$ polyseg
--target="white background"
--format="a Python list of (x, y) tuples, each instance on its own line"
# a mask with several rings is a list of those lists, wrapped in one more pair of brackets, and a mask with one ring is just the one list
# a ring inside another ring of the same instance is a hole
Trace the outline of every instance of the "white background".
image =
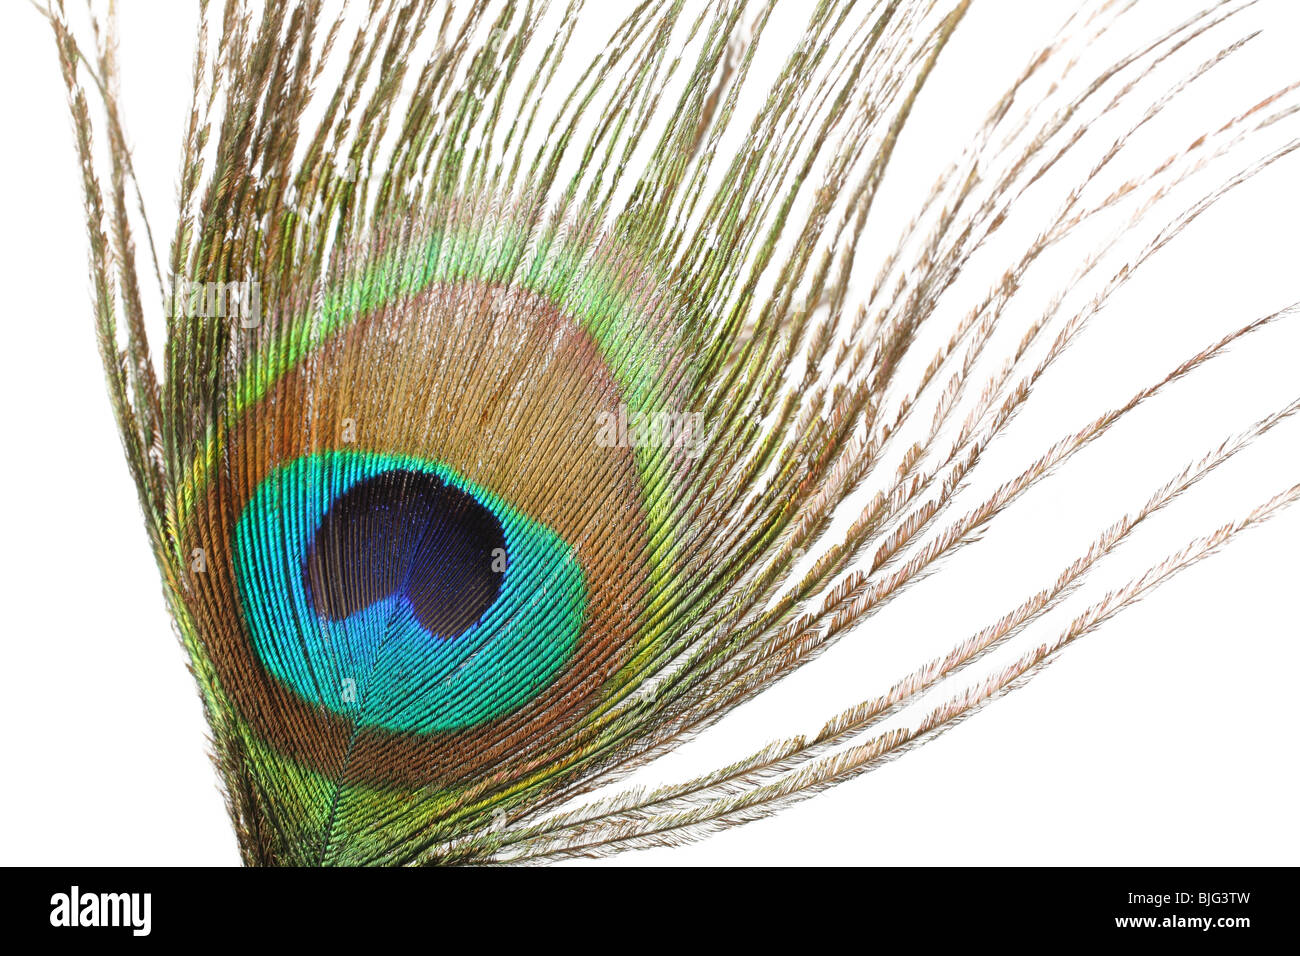
[[(0, 862), (54, 864), (235, 864), (238, 857), (206, 746), (198, 699), (171, 630), (106, 399), (91, 326), (80, 190), (64, 96), (49, 30), (28, 5), (7, 0), (0, 15), (0, 66), (4, 81), (0, 253), (4, 284), (3, 401), (4, 611), (0, 674), (0, 729), (6, 773), (0, 793)], [(1185, 574), (1075, 647), (1033, 682), (917, 752), (778, 815), (685, 848), (623, 855), (622, 864), (1275, 864), (1300, 862), (1296, 802), (1297, 545), (1300, 509), (1293, 509)], [(1298, 318), (1253, 339), (1144, 410), (1007, 513), (996, 529), (764, 702), (750, 705), (642, 780), (664, 780), (720, 762), (776, 735), (812, 729), (836, 709), (885, 689), (902, 670), (888, 651), (920, 633), (955, 643), (1053, 576), (1101, 528), (1188, 460), (1300, 393)], [(1300, 164), (1294, 157), (1260, 176), (1198, 222), (1123, 291), (1049, 379), (1005, 443), (1006, 461), (1021, 461), (1231, 328), (1300, 298)], [(930, 180), (910, 173), (906, 157), (942, 157), (1071, 4), (1004, 0), (976, 5), (926, 94), (925, 115), (891, 173), (891, 195), (915, 196)], [(125, 110), (136, 164), (160, 236), (169, 235), (193, 30), (191, 4), (125, 0), (122, 19)], [(1116, 580), (1297, 480), (1299, 428), (1280, 429), (1173, 509)], [(1209, 118), (1231, 102), (1244, 107), (1297, 76), (1298, 5), (1275, 1), (1254, 16), (1268, 32), (1201, 100)], [(623, 8), (592, 4), (595, 19)], [(1191, 14), (1202, 3), (1172, 1)]]

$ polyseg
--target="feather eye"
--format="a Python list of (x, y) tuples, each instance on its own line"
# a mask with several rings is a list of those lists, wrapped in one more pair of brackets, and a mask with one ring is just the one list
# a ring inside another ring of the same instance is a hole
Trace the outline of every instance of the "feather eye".
[(553, 678), (572, 656), (586, 608), (586, 586), (572, 549), (557, 535), (436, 463), (371, 454), (334, 453), (302, 459), (277, 469), (260, 484), (234, 531), (233, 563), (253, 654), (269, 675), (309, 705), (318, 703), (360, 729), (428, 734), (474, 727), (517, 707)]
[[(1143, 37), (1116, 63), (1080, 67), (1087, 44), (1125, 24), (1130, 5), (1099, 3), (1033, 56), (883, 254), (862, 243), (901, 135), (971, 6), (970, 1), (809, 5), (793, 38), (774, 26), (773, 3), (635, 4), (598, 53), (574, 51), (581, 2), (557, 12), (504, 0), (445, 10), (377, 0), (358, 24), (312, 0), (266, 6), (231, 0), (214, 38), (203, 4), (178, 218), (167, 266), (174, 279), (160, 364), (150, 349), (126, 197), (133, 175), (117, 108), (112, 28), (88, 59), (61, 13), (51, 13), (82, 157), (100, 343), (109, 391), (171, 607), (200, 689), (246, 863), (379, 864), (530, 862), (674, 843), (752, 819), (879, 766), (1016, 686), (1072, 642), (1165, 579), (1300, 497), (1295, 484), (1092, 604), (1064, 630), (962, 687), (963, 671), (1051, 612), (1145, 519), (1300, 408), (1284, 406), (1177, 474), (1139, 509), (1106, 529), (1051, 585), (807, 735), (779, 740), (722, 768), (667, 787), (590, 800), (591, 793), (696, 734), (818, 656), (987, 528), (1005, 509), (1145, 400), (1294, 310), (1281, 310), (1230, 332), (969, 502), (971, 478), (1049, 369), (1132, 272), (1230, 190), (1298, 150), (1299, 83), (1249, 106), (1146, 172), (1129, 168), (1128, 142), (1252, 38), (1219, 42), (1248, 4), (1219, 3)], [(1135, 254), (1111, 241), (1081, 255), (1078, 273), (1028, 324), (1000, 334), (1039, 259), (1076, 241), (1081, 224), (1126, 213)], [(972, 291), (964, 270), (1022, 216), (1036, 217), (993, 288)], [(82, 72), (93, 71), (108, 120), (109, 201), (100, 189)], [(1048, 186), (1067, 154), (1090, 173), (1055, 206), (1023, 197)], [(1233, 172), (1163, 219), (1169, 197), (1241, 155)], [(337, 40), (356, 27), (334, 94), (313, 110)], [(1183, 54), (1202, 56), (1164, 89), (1160, 79)], [(1111, 116), (1128, 125), (1116, 141), (1089, 134)], [(759, 47), (782, 53), (766, 75), (755, 64)], [(958, 688), (937, 708), (923, 702), (940, 685)], [(900, 711), (909, 724), (877, 728)]]
[[(650, 572), (648, 508), (643, 481), (658, 454), (656, 447), (600, 440), (601, 429), (645, 396), (631, 394), (636, 368), (625, 360), (620, 377), (607, 363), (609, 328), (593, 334), (551, 297), (477, 280), (449, 281), (436, 274), (406, 275), (395, 293), (356, 309), (272, 379), (264, 373), (264, 349), (254, 349), (247, 362), (261, 389), (230, 421), (194, 512), (187, 516), (191, 545), (210, 557), (191, 604), (220, 650), (214, 657), (252, 731), (314, 768), (377, 784), (455, 782), (575, 721), (600, 702), (598, 690), (631, 656)], [(400, 735), (399, 760), (388, 756)], [(259, 675), (248, 682), (235, 667)]]

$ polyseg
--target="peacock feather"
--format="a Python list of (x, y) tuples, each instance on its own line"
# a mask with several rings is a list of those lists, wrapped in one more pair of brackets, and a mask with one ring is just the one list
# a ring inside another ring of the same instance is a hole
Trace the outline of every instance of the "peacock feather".
[[(972, 3), (967, 0), (744, 2), (634, 4), (601, 48), (579, 42), (583, 3), (374, 0), (361, 11), (335, 11), (320, 0), (266, 4), (201, 2), (174, 234), (162, 258), (142, 216), (119, 102), (113, 19), (73, 28), (59, 1), (48, 10), (68, 91), (88, 210), (94, 319), (114, 410), (173, 618), (197, 682), (244, 861), (251, 864), (409, 864), (533, 862), (681, 841), (748, 820), (879, 766), (1010, 689), (1169, 576), (1300, 497), (1296, 483), (1089, 604), (1056, 634), (1024, 646), (1014, 639), (1060, 604), (1143, 521), (1300, 407), (1294, 402), (1207, 452), (1109, 527), (1047, 586), (808, 735), (786, 737), (715, 771), (656, 790), (597, 791), (690, 738), (821, 654), (986, 529), (1006, 508), (1141, 403), (1287, 312), (1260, 317), (1207, 345), (1145, 389), (998, 477), (981, 464), (1042, 378), (1134, 271), (1227, 192), (1296, 149), (1297, 86), (1267, 91), (1169, 150), (1167, 161), (1135, 169), (1128, 143), (1253, 39), (1237, 26), (1246, 2), (1164, 5), (1164, 22), (1131, 27), (1133, 3), (1085, 3), (1048, 47), (1032, 58), (881, 254), (869, 230), (899, 140)], [(1095, 220), (1110, 216), (1121, 228), (1081, 260), (1060, 294), (1008, 337), (1008, 316), (1034, 266)], [(965, 266), (994, 247), (1001, 280), (971, 292)], [(1048, 212), (1026, 238), (998, 245), (1005, 223), (1029, 206)], [(1133, 37), (1123, 59), (1096, 65), (1084, 55), (1099, 36)], [(958, 675), (987, 653), (1016, 648), (999, 668), (962, 686)], [(148, 325), (160, 302), (163, 347), (151, 350)], [(1085, 170), (1063, 188), (1047, 186), (1068, 163)], [(1119, 132), (1099, 141), (1089, 127), (1115, 115)]]

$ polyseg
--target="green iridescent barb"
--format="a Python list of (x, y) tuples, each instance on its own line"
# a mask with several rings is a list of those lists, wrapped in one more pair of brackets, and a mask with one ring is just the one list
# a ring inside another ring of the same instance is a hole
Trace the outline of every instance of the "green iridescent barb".
[[(829, 718), (816, 733), (779, 740), (720, 769), (653, 791), (593, 792), (688, 739), (820, 654), (983, 530), (1026, 491), (1146, 399), (1285, 312), (1229, 332), (1123, 405), (1059, 440), (985, 499), (953, 506), (1041, 377), (1141, 263), (1229, 190), (1295, 150), (1296, 85), (1245, 104), (1146, 169), (1128, 143), (1241, 48), (1240, 2), (1219, 2), (1151, 32), (1130, 24), (1130, 3), (1087, 3), (1019, 74), (883, 253), (863, 244), (905, 128), (927, 108), (970, 1), (637, 3), (598, 48), (582, 43), (583, 4), (375, 0), (364, 14), (337, 14), (317, 0), (261, 5), (232, 0), (218, 14), (200, 1), (191, 111), (184, 134), (177, 220), (165, 263), (138, 265), (134, 175), (121, 120), (113, 23), (74, 31), (60, 2), (46, 12), (54, 31), (83, 164), (97, 330), (112, 402), (170, 605), (200, 690), (242, 855), (249, 864), (409, 864), (529, 862), (681, 842), (753, 818), (871, 769), (961, 720), (1169, 576), (1300, 496), (1298, 484), (1184, 548), (985, 678), (960, 684), (963, 668), (1049, 613), (1144, 519), (1300, 407), (1293, 402), (1191, 465), (1101, 534), (1052, 584), (910, 673), (870, 682), (889, 689)], [(1110, 240), (1091, 250), (1063, 293), (1015, 335), (999, 335), (1027, 274), (1102, 214), (1126, 217), (1129, 247)], [(1040, 216), (987, 290), (959, 281), (1010, 219)], [(1110, 65), (1079, 66), (1093, 40), (1132, 34), (1131, 52)], [(1066, 156), (1091, 173), (1044, 204), (1042, 193)], [(160, 357), (148, 345), (156, 271), (165, 339)], [(1219, 177), (1186, 206), (1169, 210), (1175, 186), (1204, 187), (1207, 170)], [(912, 718), (884, 732), (876, 724), (900, 711)], [(1118, 137), (1090, 133), (1106, 117)]]

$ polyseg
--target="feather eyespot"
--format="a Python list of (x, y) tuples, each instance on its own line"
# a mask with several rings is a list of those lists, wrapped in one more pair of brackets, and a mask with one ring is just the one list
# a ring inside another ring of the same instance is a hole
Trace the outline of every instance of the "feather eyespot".
[(570, 659), (587, 606), (583, 572), (570, 546), (553, 531), (438, 463), (365, 452), (334, 452), (301, 458), (269, 474), (252, 496), (236, 528), (233, 543), (235, 572), (255, 652), (272, 677), (302, 698), (370, 728), (424, 734), (464, 729), (506, 713), (532, 697)]

